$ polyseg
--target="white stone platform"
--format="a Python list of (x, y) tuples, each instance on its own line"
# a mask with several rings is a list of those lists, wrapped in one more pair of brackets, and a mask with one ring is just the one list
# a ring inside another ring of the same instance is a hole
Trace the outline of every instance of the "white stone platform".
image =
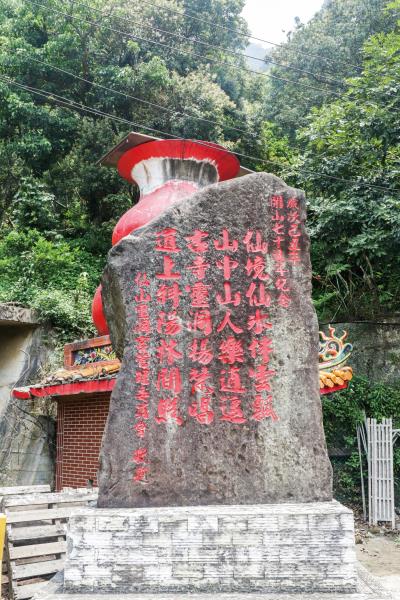
[(32, 600), (160, 600), (397, 600), (400, 596), (391, 594), (388, 590), (384, 589), (379, 579), (373, 576), (363, 567), (358, 562), (357, 567), (358, 578), (356, 592), (344, 594), (326, 593), (279, 594), (247, 593), (228, 593), (160, 594), (133, 594), (109, 593), (105, 594), (97, 593), (70, 593), (63, 591), (63, 576), (61, 572), (47, 584), (40, 593), (36, 594)]
[(241, 592), (286, 593), (322, 592), (351, 593), (357, 590), (356, 559), (354, 545), (354, 523), (352, 511), (334, 501), (322, 503), (234, 506), (176, 507), (137, 509), (108, 509), (84, 508), (69, 520), (68, 553), (64, 576), (64, 588), (65, 592), (128, 593), (187, 593), (204, 592), (216, 594), (223, 592), (237, 593)]

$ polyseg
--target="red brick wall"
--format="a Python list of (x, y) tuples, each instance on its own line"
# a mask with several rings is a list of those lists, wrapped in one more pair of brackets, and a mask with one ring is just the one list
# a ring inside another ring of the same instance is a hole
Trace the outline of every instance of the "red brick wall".
[(108, 414), (109, 408), (110, 392), (96, 394), (64, 397), (57, 400), (57, 447), (56, 470), (56, 490), (60, 491), (63, 487), (86, 487), (88, 480), (93, 480), (93, 485), (97, 486), (98, 459), (103, 432)]

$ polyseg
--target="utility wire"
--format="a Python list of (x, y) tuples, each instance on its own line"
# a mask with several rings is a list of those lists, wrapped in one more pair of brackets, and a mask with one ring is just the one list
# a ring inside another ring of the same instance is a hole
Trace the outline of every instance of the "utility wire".
[[(94, 108), (53, 93), (26, 85), (12, 79), (7, 76), (0, 75), (0, 79), (7, 83), (43, 97), (54, 102), (56, 102), (72, 110), (73, 109), (105, 117), (118, 122), (124, 123), (175, 139), (182, 139), (181, 137), (153, 128), (132, 121)], [(343, 183), (356, 185), (390, 193), (400, 193), (400, 189), (381, 186), (350, 179), (346, 179), (330, 175), (307, 169), (303, 169), (304, 173), (307, 173)], [(287, 168), (292, 168), (292, 165), (269, 160), (231, 150), (227, 150), (239, 157), (265, 164), (269, 164), (280, 167)], [(192, 142), (209, 148), (208, 142), (197, 140), (192, 140)]]
[[(159, 9), (188, 18), (192, 20), (207, 24), (207, 25), (233, 33), (243, 38), (257, 41), (288, 50), (293, 53), (299, 54), (308, 57), (327, 61), (333, 65), (336, 66), (335, 60), (329, 58), (318, 54), (309, 53), (296, 49), (296, 50), (288, 48), (285, 44), (274, 42), (253, 36), (249, 35), (246, 33), (242, 32), (235, 28), (217, 24), (207, 19), (194, 16), (189, 11), (178, 11), (178, 10), (156, 4), (147, 0), (141, 0), (141, 3)], [(358, 65), (347, 63), (349, 66), (361, 71), (363, 69)]]
[[(33, 0), (28, 0), (33, 4), (49, 10), (54, 13), (60, 14), (67, 17), (78, 21), (82, 23), (86, 23), (100, 29), (106, 29), (115, 33), (143, 42), (157, 45), (172, 51), (172, 52), (194, 56), (198, 58), (204, 59), (204, 55), (197, 53), (192, 50), (181, 49), (158, 41), (145, 38), (105, 25), (103, 26), (95, 22), (61, 11), (54, 9), (47, 5), (42, 4)], [(265, 73), (237, 65), (233, 65), (225, 61), (221, 62), (211, 58), (207, 58), (207, 61), (221, 66), (225, 66), (240, 71), (246, 71), (257, 75), (292, 84), (306, 89), (310, 89), (334, 96), (341, 97), (341, 94), (325, 88), (321, 88), (298, 82), (289, 79), (276, 76), (271, 74)]]
[[(130, 24), (132, 23), (142, 28), (146, 28), (155, 31), (174, 37), (181, 40), (188, 41), (192, 43), (198, 43), (212, 49), (221, 50), (239, 58), (246, 58), (261, 62), (268, 67), (269, 64), (298, 72), (303, 73), (316, 79), (320, 78), (324, 79), (319, 83), (326, 83), (332, 85), (337, 85), (342, 86), (347, 85), (344, 81), (340, 81), (336, 79), (329, 77), (290, 65), (286, 65), (275, 61), (271, 59), (265, 59), (247, 54), (234, 51), (219, 45), (214, 45), (196, 37), (189, 37), (167, 30), (156, 27), (153, 25), (146, 22), (139, 21), (118, 16), (115, 16), (116, 19)], [(84, 3), (76, 1), (73, 3), (99, 13), (100, 13), (102, 17), (110, 17), (101, 11), (101, 10)]]
[[(74, 109), (92, 114), (109, 118), (113, 120), (138, 127), (154, 133), (158, 133), (163, 134), (163, 132), (154, 128), (151, 128), (140, 123), (136, 123), (132, 121), (100, 110), (83, 104), (79, 102), (66, 98), (55, 93), (24, 84), (8, 77), (9, 76), (0, 75), (0, 80), (12, 85), (14, 85), (24, 90), (35, 94), (62, 105), (67, 108)], [(178, 136), (172, 136), (178, 138)]]
[(257, 133), (235, 127), (231, 125), (225, 125), (216, 121), (202, 117), (197, 116), (181, 111), (176, 111), (155, 103), (148, 101), (113, 88), (110, 88), (102, 84), (86, 79), (81, 76), (46, 62), (37, 58), (35, 58), (30, 55), (26, 55), (25, 57), (32, 61), (71, 76), (71, 77), (108, 91), (116, 93), (120, 95), (146, 104), (153, 107), (159, 108), (172, 114), (172, 115), (179, 114), (195, 119), (213, 124), (223, 128), (227, 128), (247, 135), (250, 137), (257, 138)]
[(32, 61), (65, 74), (71, 77), (92, 85), (99, 88), (119, 95), (145, 104), (152, 107), (160, 109), (174, 115), (179, 115), (216, 125), (222, 128), (226, 128), (245, 134), (252, 136), (256, 135), (248, 130), (238, 128), (227, 124), (223, 124), (211, 119), (201, 117), (182, 111), (174, 110), (169, 108), (115, 89), (93, 81), (71, 72), (41, 60), (28, 55), (28, 59)]

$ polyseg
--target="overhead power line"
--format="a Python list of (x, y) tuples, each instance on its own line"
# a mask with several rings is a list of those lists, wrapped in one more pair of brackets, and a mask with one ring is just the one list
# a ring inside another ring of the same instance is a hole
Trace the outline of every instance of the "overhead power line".
[[(13, 85), (30, 93), (36, 94), (71, 110), (75, 110), (104, 117), (122, 123), (132, 125), (135, 127), (175, 139), (182, 139), (181, 137), (163, 131), (158, 129), (149, 127), (141, 123), (137, 123), (132, 121), (94, 108), (53, 93), (27, 85), (12, 79), (7, 76), (0, 75), (0, 79), (9, 85)], [(400, 194), (400, 189), (371, 184), (355, 180), (342, 178), (308, 169), (302, 169), (304, 173), (318, 176), (343, 183), (364, 187), (393, 194)], [(281, 163), (238, 152), (233, 150), (227, 150), (239, 157), (265, 164), (269, 164), (283, 168), (293, 168), (290, 164)], [(194, 143), (210, 148), (206, 141), (193, 140)]]
[[(317, 54), (305, 52), (298, 49), (291, 49), (283, 43), (279, 43), (256, 37), (240, 31), (236, 28), (221, 25), (207, 19), (192, 15), (188, 10), (181, 11), (157, 4), (148, 0), (141, 0), (141, 3), (151, 6), (158, 9), (185, 17), (195, 21), (207, 24), (207, 25), (233, 33), (247, 40), (253, 40), (277, 47), (284, 48), (288, 51), (293, 53), (302, 55), (311, 58), (315, 58), (326, 61), (336, 67), (336, 60)], [(350, 66), (358, 70), (362, 70), (361, 66), (350, 63), (346, 63)]]
[(115, 93), (124, 97), (138, 101), (150, 106), (158, 108), (170, 113), (173, 115), (179, 114), (194, 119), (211, 123), (223, 128), (227, 128), (247, 135), (256, 139), (258, 134), (247, 129), (248, 130), (241, 129), (228, 124), (224, 124), (204, 117), (193, 115), (189, 113), (168, 108), (152, 102), (132, 95), (122, 91), (123, 90), (117, 90), (91, 80), (86, 79), (81, 76), (61, 68), (29, 55), (24, 55), (27, 59), (42, 65), (68, 75), (75, 79), (79, 80), (108, 91)]
[[(197, 43), (209, 48), (223, 51), (233, 56), (255, 60), (260, 62), (267, 66), (270, 64), (276, 66), (286, 69), (303, 73), (316, 79), (321, 78), (325, 81), (320, 81), (320, 83), (326, 83), (330, 85), (335, 85), (344, 86), (348, 84), (342, 81), (298, 67), (283, 64), (271, 59), (265, 59), (244, 53), (237, 52), (219, 45), (212, 44), (196, 37), (186, 36), (164, 29), (155, 26), (147, 22), (130, 19), (116, 15), (115, 18), (126, 23), (137, 25), (142, 28), (150, 29), (175, 38), (193, 43)], [(104, 14), (101, 10), (84, 3), (75, 1), (75, 4), (99, 13), (103, 17), (107, 17), (112, 16)]]
[(132, 95), (85, 78), (81, 76), (41, 60), (28, 55), (28, 59), (32, 61), (45, 66), (49, 68), (65, 74), (73, 78), (92, 85), (99, 88), (119, 95), (142, 103), (155, 108), (160, 109), (173, 115), (181, 115), (189, 118), (219, 126), (220, 127), (225, 129), (226, 128), (249, 135), (253, 135), (250, 131), (232, 126), (228, 124), (224, 124), (208, 118), (198, 116), (182, 111), (175, 110), (141, 98)]
[[(54, 13), (60, 14), (76, 21), (88, 24), (99, 29), (106, 29), (113, 32), (135, 40), (160, 46), (179, 54), (183, 54), (199, 58), (204, 59), (204, 55), (197, 53), (192, 50), (187, 50), (175, 47), (158, 41), (145, 38), (105, 25), (101, 25), (93, 21), (76, 16), (40, 3), (35, 0), (28, 0), (34, 5), (39, 6)], [(240, 71), (244, 71), (283, 82), (293, 84), (299, 87), (312, 90), (339, 97), (342, 95), (332, 90), (317, 87), (285, 78), (247, 68), (224, 61), (219, 61), (212, 58), (207, 58), (208, 62)]]

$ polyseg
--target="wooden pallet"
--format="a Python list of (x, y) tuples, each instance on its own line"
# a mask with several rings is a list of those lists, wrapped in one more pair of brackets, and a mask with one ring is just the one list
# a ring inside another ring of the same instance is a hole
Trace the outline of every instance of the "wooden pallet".
[(2, 509), (7, 518), (6, 539), (6, 558), (8, 570), (10, 597), (16, 600), (26, 600), (30, 598), (57, 572), (63, 569), (65, 560), (66, 544), (65, 528), (69, 517), (80, 507), (97, 500), (97, 490), (71, 490), (55, 493), (40, 493), (17, 496), (10, 496), (4, 499)]
[[(50, 485), (46, 484), (41, 485), (21, 486), (4, 487), (0, 487), (0, 507), (1, 507), (3, 499), (12, 495), (19, 495), (37, 493), (43, 493), (50, 492)], [(9, 582), (8, 575), (8, 567), (6, 557), (6, 548), (4, 547), (2, 564), (1, 565), (1, 586), (7, 586)], [(0, 597), (1, 595), (1, 589), (0, 591)]]
[(0, 487), (0, 503), (4, 497), (12, 495), (20, 495), (36, 493), (45, 493), (50, 492), (50, 485), (46, 484), (41, 485), (21, 486), (4, 487)]

